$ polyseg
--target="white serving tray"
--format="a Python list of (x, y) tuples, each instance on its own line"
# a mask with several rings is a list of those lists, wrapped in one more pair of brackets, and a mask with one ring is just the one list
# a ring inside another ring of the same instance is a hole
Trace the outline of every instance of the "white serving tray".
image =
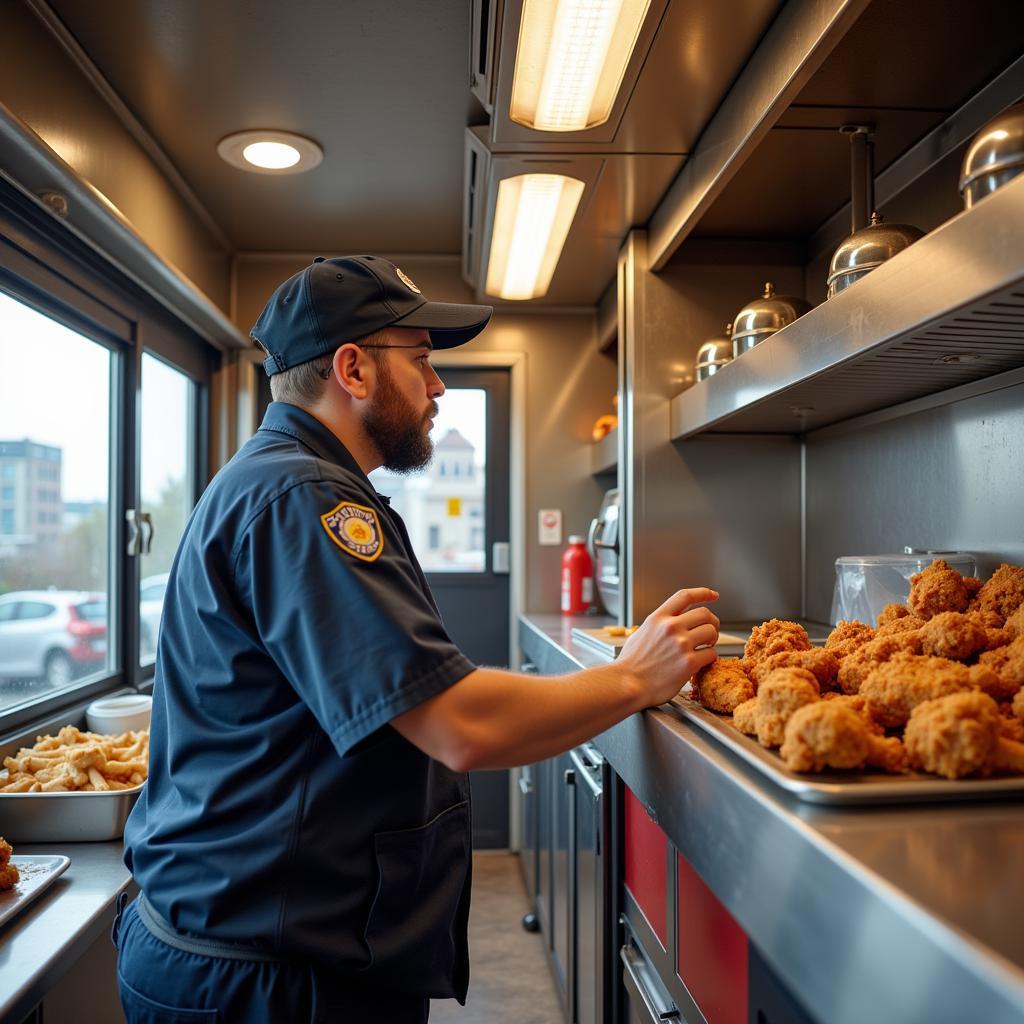
[(13, 889), (0, 892), (0, 928), (36, 898), (66, 870), (70, 863), (68, 856), (56, 855), (13, 855), (10, 862), (17, 866), (21, 876), (19, 882)]

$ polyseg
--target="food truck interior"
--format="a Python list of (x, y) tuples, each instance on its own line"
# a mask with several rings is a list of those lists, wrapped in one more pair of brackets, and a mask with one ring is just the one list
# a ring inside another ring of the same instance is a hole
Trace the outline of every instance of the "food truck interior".
[[(161, 652), (161, 615), (179, 539), (208, 484), (257, 431), (273, 398), (252, 328), (276, 286), (320, 257), (373, 254), (430, 301), (492, 305), (490, 325), (468, 345), (431, 354), (443, 383), (430, 466), (410, 476), (377, 468), (369, 481), (400, 512), (450, 637), (472, 662), (554, 677), (610, 664), (648, 616), (682, 586), (718, 590), (719, 663), (670, 703), (632, 715), (554, 758), (473, 773), (472, 975), (466, 1005), (435, 999), (431, 1021), (585, 1024), (824, 1024), (1024, 1021), (1024, 688), (1024, 277), (1024, 11), (1019, 0), (967, 5), (946, 0), (292, 0), (0, 0), (0, 758), (0, 827), (23, 877), (0, 897), (0, 1022), (123, 1021), (110, 931), (121, 894), (138, 892), (121, 854), (125, 821), (145, 784), (148, 712)], [(118, 733), (87, 793), (47, 785), (48, 755)], [(355, 646), (360, 610), (338, 608)]]

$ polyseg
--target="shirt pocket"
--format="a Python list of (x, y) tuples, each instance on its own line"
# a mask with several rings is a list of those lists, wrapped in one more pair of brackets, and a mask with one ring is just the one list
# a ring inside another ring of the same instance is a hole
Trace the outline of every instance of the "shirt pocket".
[(389, 983), (404, 993), (441, 998), (454, 996), (467, 956), (463, 898), (469, 867), (469, 803), (464, 801), (445, 810), (425, 825), (413, 829), (376, 833), (374, 839), (379, 884), (367, 920), (365, 939), (370, 955), (366, 978), (376, 984)]
[(177, 1008), (153, 1000), (136, 991), (119, 976), (120, 997), (128, 1024), (216, 1024), (219, 1018), (218, 1009), (199, 1009)]

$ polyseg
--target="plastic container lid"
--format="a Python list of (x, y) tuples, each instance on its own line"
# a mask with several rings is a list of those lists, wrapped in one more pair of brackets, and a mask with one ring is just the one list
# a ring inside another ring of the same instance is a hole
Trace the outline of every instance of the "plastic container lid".
[(923, 551), (921, 552), (858, 556), (841, 556), (835, 560), (835, 566), (890, 566), (895, 567), (929, 565), (936, 560), (942, 560), (952, 567), (969, 566), (973, 573), (976, 564), (974, 554), (954, 551)]

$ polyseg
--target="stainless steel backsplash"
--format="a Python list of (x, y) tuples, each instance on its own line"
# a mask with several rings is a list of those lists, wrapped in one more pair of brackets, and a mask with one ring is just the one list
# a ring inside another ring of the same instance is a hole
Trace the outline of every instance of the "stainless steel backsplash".
[(975, 552), (981, 577), (989, 574), (1002, 560), (1024, 564), (1024, 384), (836, 436), (806, 440), (806, 615), (818, 621), (828, 621), (836, 556), (898, 552), (906, 545), (928, 549), (954, 549)]

